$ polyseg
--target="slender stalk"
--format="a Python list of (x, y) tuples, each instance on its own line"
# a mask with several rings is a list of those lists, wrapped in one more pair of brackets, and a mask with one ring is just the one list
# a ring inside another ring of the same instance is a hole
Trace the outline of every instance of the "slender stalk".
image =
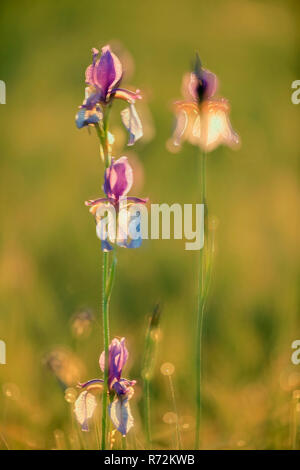
[(108, 301), (106, 293), (107, 278), (108, 260), (108, 253), (103, 251), (103, 264), (102, 287), (103, 285), (102, 304), (103, 327), (104, 339), (105, 365), (104, 370), (104, 382), (102, 404), (102, 442), (101, 447), (104, 451), (106, 447), (106, 441), (107, 411), (108, 389), (108, 372), (109, 350), (109, 316)]
[[(110, 267), (109, 252), (103, 252), (102, 283), (102, 314), (103, 326), (104, 348), (105, 356), (104, 379), (102, 406), (102, 433), (101, 446), (102, 450), (106, 450), (107, 436), (108, 431), (107, 422), (107, 410), (109, 389), (108, 387), (109, 365), (109, 343), (110, 339), (109, 334), (109, 303), (115, 275), (116, 259), (115, 253)], [(103, 109), (103, 120), (101, 125), (95, 123), (95, 128), (99, 139), (101, 156), (103, 157), (105, 168), (108, 168), (111, 162), (110, 150), (108, 138), (108, 119), (110, 107)]]
[(175, 393), (174, 387), (172, 379), (172, 377), (169, 373), (168, 377), (170, 389), (173, 405), (174, 412), (176, 417), (175, 425), (176, 433), (177, 449), (180, 450), (181, 450), (182, 446), (181, 437), (179, 427), (179, 420), (177, 407)]
[(205, 253), (207, 241), (206, 240), (206, 222), (207, 218), (206, 197), (206, 154), (202, 151), (200, 156), (201, 160), (201, 172), (200, 203), (204, 205), (204, 245), (199, 254), (199, 274), (198, 297), (197, 322), (196, 325), (196, 426), (195, 445), (195, 449), (199, 449), (200, 443), (200, 429), (202, 405), (202, 347), (203, 325), (205, 302), (205, 280), (206, 273), (205, 258)]
[(146, 378), (144, 381), (144, 411), (145, 427), (147, 446), (147, 448), (150, 449), (152, 448), (151, 428), (150, 419), (150, 380)]
[(150, 382), (152, 377), (155, 364), (155, 360), (158, 338), (160, 317), (161, 313), (161, 308), (160, 304), (156, 304), (152, 312), (146, 334), (144, 354), (142, 371), (143, 383), (144, 410), (144, 427), (147, 445), (148, 450), (152, 448), (151, 425), (151, 415), (150, 386)]

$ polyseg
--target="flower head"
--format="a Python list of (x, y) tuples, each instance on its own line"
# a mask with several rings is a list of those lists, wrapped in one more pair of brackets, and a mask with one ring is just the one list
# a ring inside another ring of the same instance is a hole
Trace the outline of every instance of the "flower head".
[[(126, 435), (133, 425), (133, 418), (130, 410), (129, 401), (132, 397), (134, 393), (133, 387), (137, 381), (121, 378), (122, 372), (128, 358), (128, 351), (125, 345), (125, 338), (118, 339), (114, 337), (109, 347), (108, 372), (108, 386), (110, 395), (115, 398), (109, 406), (109, 413), (113, 423), (122, 435)], [(101, 388), (102, 390), (103, 379), (93, 379), (78, 385), (83, 390), (76, 400), (74, 409), (77, 419), (81, 425), (83, 430), (88, 431), (88, 421), (92, 416), (96, 407), (96, 403), (94, 397), (89, 391)], [(105, 365), (105, 353), (102, 352), (99, 359), (100, 368), (104, 373)]]
[(85, 92), (85, 98), (76, 117), (76, 124), (79, 129), (88, 125), (94, 125), (99, 123), (103, 120), (104, 110), (106, 106), (112, 103), (113, 99), (120, 99), (128, 103), (129, 107), (121, 112), (121, 118), (123, 123), (129, 134), (129, 138), (128, 145), (133, 145), (143, 134), (142, 125), (134, 105), (136, 100), (142, 98), (138, 89), (134, 92), (120, 87), (123, 75), (122, 65), (119, 59), (111, 50), (108, 44), (101, 49), (101, 55), (98, 50), (94, 48), (92, 50), (93, 57), (92, 64), (87, 67), (85, 74), (85, 79), (87, 86)]
[(182, 89), (185, 100), (175, 102), (174, 108), (176, 115), (176, 126), (173, 135), (173, 144), (178, 147), (185, 140), (194, 145), (197, 145), (205, 151), (209, 152), (213, 150), (218, 146), (222, 144), (234, 147), (239, 143), (239, 137), (233, 130), (229, 118), (229, 113), (230, 109), (229, 102), (223, 98), (215, 98), (214, 96), (217, 90), (218, 82), (216, 75), (202, 67), (200, 59), (197, 55), (194, 68), (191, 73), (184, 76)]
[(132, 169), (128, 162), (127, 157), (124, 156), (116, 161), (112, 161), (110, 167), (106, 169), (104, 179), (104, 184), (103, 188), (105, 193), (107, 197), (117, 201), (122, 197), (127, 195), (131, 188), (133, 183), (133, 174)]
[(191, 99), (196, 102), (201, 103), (205, 100), (210, 99), (216, 92), (218, 85), (218, 81), (216, 75), (209, 71), (203, 68), (198, 54), (197, 54), (194, 66), (194, 70), (190, 74), (186, 74), (183, 79), (183, 83), (182, 88), (183, 94), (187, 99)]
[[(127, 209), (136, 204), (145, 204), (148, 199), (127, 196), (133, 184), (133, 174), (132, 169), (128, 162), (127, 157), (123, 156), (117, 160), (112, 159), (111, 165), (105, 170), (103, 189), (107, 197), (84, 202), (90, 208), (90, 212), (95, 216), (97, 227), (97, 236), (101, 239), (103, 252), (112, 250), (112, 246), (109, 242), (108, 239), (112, 242), (116, 242), (119, 246), (129, 248), (136, 248), (140, 246), (142, 239), (140, 235), (139, 215), (131, 215), (128, 219), (127, 214)], [(104, 217), (104, 209), (110, 209), (114, 209), (118, 222), (118, 227), (119, 231), (118, 236), (115, 236), (115, 222), (113, 228), (106, 223), (106, 217)], [(136, 237), (132, 238), (131, 235), (134, 228), (138, 232)]]

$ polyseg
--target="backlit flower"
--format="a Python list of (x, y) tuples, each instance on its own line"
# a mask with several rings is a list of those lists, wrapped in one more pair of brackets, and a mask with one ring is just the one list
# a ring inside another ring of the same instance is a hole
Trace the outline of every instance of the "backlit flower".
[[(125, 345), (125, 338), (120, 339), (114, 338), (109, 347), (108, 370), (108, 382), (109, 394), (113, 399), (109, 406), (109, 414), (114, 425), (123, 436), (127, 434), (130, 429), (133, 425), (133, 418), (130, 410), (129, 401), (132, 397), (134, 393), (133, 387), (136, 383), (135, 379), (131, 381), (120, 376), (128, 358), (128, 351)], [(76, 400), (74, 409), (77, 419), (81, 425), (83, 430), (88, 430), (88, 420), (92, 417), (96, 407), (96, 403), (94, 397), (90, 392), (98, 388), (102, 389), (103, 379), (93, 379), (78, 385), (83, 390)], [(105, 354), (103, 351), (99, 359), (100, 368), (104, 373), (105, 363)]]
[[(86, 201), (86, 205), (90, 207), (90, 212), (95, 216), (97, 227), (97, 236), (101, 239), (103, 252), (112, 250), (112, 246), (107, 239), (120, 246), (128, 248), (138, 248), (141, 244), (142, 239), (139, 235), (133, 239), (129, 236), (132, 232), (131, 228), (133, 227), (140, 232), (138, 215), (132, 215), (127, 219), (127, 209), (134, 204), (145, 204), (148, 199), (127, 196), (133, 184), (133, 174), (132, 169), (128, 162), (127, 157), (123, 156), (117, 160), (112, 159), (112, 164), (105, 170), (103, 189), (107, 197)], [(118, 237), (116, 233), (116, 226), (113, 231), (107, 226), (104, 209), (114, 208), (116, 216), (118, 220), (113, 222), (118, 222)]]
[(103, 118), (103, 113), (106, 106), (111, 104), (113, 99), (120, 99), (126, 101), (130, 106), (121, 112), (121, 118), (123, 123), (129, 134), (129, 140), (128, 145), (133, 145), (143, 134), (142, 125), (134, 105), (136, 100), (142, 98), (138, 90), (135, 92), (119, 87), (123, 74), (121, 62), (115, 54), (110, 50), (110, 46), (106, 45), (102, 50), (100, 55), (98, 49), (92, 48), (93, 58), (92, 64), (86, 69), (85, 78), (87, 86), (85, 92), (85, 99), (76, 116), (76, 124), (78, 128), (99, 123)]
[(175, 102), (174, 107), (176, 115), (176, 126), (173, 135), (173, 144), (180, 147), (183, 141), (187, 141), (194, 145), (197, 145), (205, 151), (209, 152), (213, 150), (218, 146), (222, 144), (234, 147), (239, 143), (239, 137), (233, 130), (229, 118), (229, 114), (230, 108), (229, 103), (225, 98), (214, 98), (218, 85), (217, 77), (211, 72), (202, 67), (200, 60), (197, 55), (193, 72), (184, 76), (182, 89), (185, 100), (181, 101)]

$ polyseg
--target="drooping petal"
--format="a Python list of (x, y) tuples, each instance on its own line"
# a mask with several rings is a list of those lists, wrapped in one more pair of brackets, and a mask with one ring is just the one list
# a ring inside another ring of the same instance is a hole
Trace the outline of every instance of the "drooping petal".
[(132, 92), (132, 91), (120, 88), (119, 88), (112, 90), (112, 94), (113, 93), (115, 98), (120, 99), (121, 99), (130, 103), (134, 104), (137, 99), (142, 99), (142, 97), (139, 90), (136, 90), (136, 92)]
[(233, 147), (237, 146), (239, 143), (239, 137), (232, 128), (229, 117), (229, 113), (230, 107), (228, 101), (224, 99), (218, 100), (211, 100), (204, 103), (203, 104), (200, 115), (200, 122), (198, 126), (193, 129), (195, 137), (199, 139), (199, 144), (207, 153), (213, 150), (221, 144)]
[(130, 104), (129, 107), (121, 111), (121, 118), (124, 125), (129, 134), (128, 146), (132, 145), (139, 139), (143, 136), (143, 129), (141, 121), (139, 117), (135, 108), (134, 104)]
[(77, 420), (81, 426), (83, 431), (89, 431), (88, 424), (88, 420), (92, 417), (97, 405), (96, 399), (92, 394), (87, 391), (83, 391), (78, 397), (74, 405), (74, 409), (75, 415)]
[[(102, 251), (111, 251), (113, 248), (111, 243), (115, 243), (116, 237), (116, 222), (114, 216), (111, 216), (111, 214), (109, 211), (106, 216), (101, 217), (97, 223), (96, 228), (96, 232), (97, 236), (101, 241)], [(96, 213), (96, 221), (98, 217)]]
[(76, 115), (75, 120), (76, 125), (79, 129), (89, 125), (98, 123), (102, 118), (102, 112), (98, 109), (100, 108), (94, 108), (91, 110), (87, 110), (89, 109), (81, 108)]
[(86, 389), (89, 390), (94, 388), (98, 388), (102, 389), (103, 383), (104, 381), (101, 379), (92, 379), (84, 383), (80, 383), (79, 382), (78, 387), (82, 389)]
[(125, 436), (133, 426), (134, 424), (134, 420), (131, 412), (128, 398), (124, 398), (120, 396), (112, 402), (109, 406), (109, 414), (112, 421), (117, 430), (123, 435), (121, 436)]
[(108, 197), (118, 200), (129, 192), (133, 183), (133, 174), (132, 169), (128, 162), (127, 157), (123, 156), (117, 160), (112, 162), (111, 166), (106, 169), (103, 188)]
[(175, 146), (181, 146), (182, 142), (186, 140), (193, 144), (197, 144), (196, 139), (193, 133), (193, 128), (197, 119), (199, 115), (199, 109), (196, 103), (190, 102), (175, 102), (176, 124), (175, 129), (173, 135), (173, 142)]

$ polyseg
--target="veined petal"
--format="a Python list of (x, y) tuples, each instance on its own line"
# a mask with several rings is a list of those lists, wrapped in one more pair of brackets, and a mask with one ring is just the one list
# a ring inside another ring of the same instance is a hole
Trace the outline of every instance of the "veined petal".
[(82, 128), (89, 125), (98, 123), (102, 118), (102, 113), (99, 109), (95, 108), (94, 108), (90, 110), (83, 108), (81, 109), (80, 109), (76, 115), (75, 120), (77, 128)]
[(111, 166), (106, 169), (104, 182), (104, 186), (103, 188), (108, 197), (117, 200), (126, 195), (130, 190), (132, 186), (133, 182), (133, 174), (132, 169), (128, 162), (127, 157), (123, 156), (117, 160), (112, 162)]
[(89, 200), (85, 201), (85, 205), (89, 207), (93, 207), (98, 206), (101, 204), (114, 203), (114, 201), (113, 199), (105, 198), (99, 198), (95, 200)]
[(106, 97), (110, 93), (112, 89), (117, 87), (121, 80), (122, 76), (122, 66), (120, 61), (116, 55), (110, 51), (110, 47), (108, 45), (102, 48), (102, 53), (100, 58), (95, 64), (93, 71), (93, 80), (96, 85), (101, 89), (104, 97)]
[(94, 84), (93, 81), (93, 77), (95, 65), (99, 52), (96, 48), (92, 48), (93, 58), (93, 63), (87, 68), (85, 73), (86, 83), (88, 83), (92, 85)]
[(101, 379), (92, 379), (84, 383), (80, 383), (79, 382), (78, 387), (82, 389), (85, 388), (88, 390), (91, 388), (96, 387), (94, 386), (98, 387), (100, 385), (101, 387), (104, 381)]
[(141, 121), (133, 104), (130, 104), (129, 107), (121, 111), (121, 118), (124, 125), (126, 129), (129, 133), (129, 137), (128, 144), (130, 147), (132, 145), (139, 139), (143, 136), (143, 129)]
[[(109, 349), (109, 381), (110, 387), (114, 381), (119, 381), (121, 377), (122, 370), (128, 358), (128, 351), (125, 345), (125, 337), (120, 340), (114, 338), (111, 342)], [(100, 356), (99, 360), (99, 364), (102, 371), (104, 371), (105, 365), (105, 352), (103, 351)]]
[(218, 100), (211, 100), (204, 102), (201, 109), (200, 118), (202, 122), (199, 126), (199, 144), (205, 151), (209, 152), (213, 150), (218, 146), (222, 144), (234, 147), (239, 144), (239, 137), (232, 128), (229, 118), (229, 113), (230, 107), (228, 101), (224, 99)]
[(74, 409), (75, 415), (77, 420), (81, 426), (83, 431), (89, 431), (88, 424), (88, 420), (92, 417), (97, 405), (96, 399), (92, 394), (87, 391), (82, 391), (75, 402)]
[(117, 430), (123, 435), (121, 436), (125, 436), (133, 426), (134, 424), (134, 420), (130, 409), (129, 402), (128, 398), (124, 398), (120, 396), (109, 405), (109, 414), (112, 421)]
[(142, 97), (140, 94), (140, 90), (136, 90), (136, 92), (132, 92), (132, 91), (120, 88), (119, 88), (112, 90), (112, 94), (113, 93), (115, 98), (120, 99), (121, 99), (130, 103), (134, 104), (137, 99), (142, 99)]
[(176, 126), (173, 135), (173, 142), (175, 146), (180, 146), (182, 142), (186, 140), (193, 144), (197, 144), (195, 137), (193, 133), (193, 129), (196, 121), (199, 115), (199, 108), (197, 104), (193, 102), (175, 102), (176, 122)]
[(127, 199), (127, 200), (129, 203), (140, 204), (140, 203), (142, 204), (146, 204), (149, 200), (149, 198), (144, 198), (132, 197), (128, 196)]

